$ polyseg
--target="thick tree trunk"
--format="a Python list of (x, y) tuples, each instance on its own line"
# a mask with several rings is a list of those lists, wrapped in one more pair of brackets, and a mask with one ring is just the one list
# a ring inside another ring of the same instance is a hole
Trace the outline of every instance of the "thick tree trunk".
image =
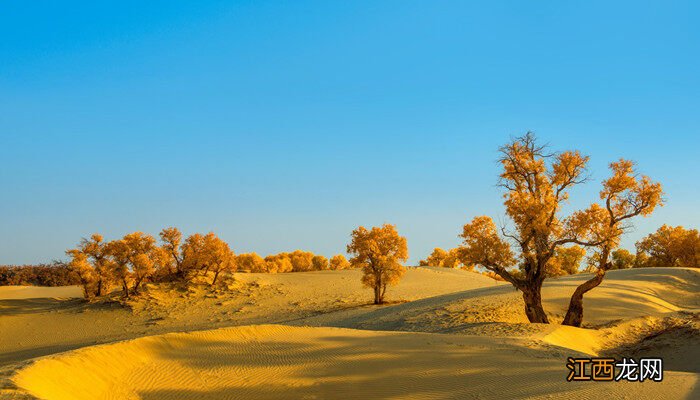
[(374, 304), (382, 304), (381, 288), (379, 284), (375, 284), (374, 291)]
[(130, 298), (130, 296), (127, 282), (125, 281), (127, 280), (123, 280), (122, 284), (125, 297), (126, 299)]
[(529, 289), (523, 290), (523, 299), (525, 303), (525, 312), (530, 323), (549, 323), (547, 316), (542, 306), (541, 291), (541, 283), (535, 287)]
[(583, 298), (585, 293), (598, 286), (602, 281), (609, 266), (605, 268), (599, 268), (594, 277), (583, 283), (577, 287), (570, 300), (569, 306), (563, 322), (561, 324), (570, 326), (581, 327), (583, 316)]
[(97, 297), (102, 296), (103, 292), (103, 282), (102, 278), (98, 278), (97, 286), (96, 291), (96, 295)]

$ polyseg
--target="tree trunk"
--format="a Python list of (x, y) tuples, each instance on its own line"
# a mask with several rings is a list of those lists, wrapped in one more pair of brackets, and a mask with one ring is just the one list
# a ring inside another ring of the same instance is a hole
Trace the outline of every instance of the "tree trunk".
[(382, 304), (381, 288), (379, 284), (375, 284), (374, 291), (374, 304)]
[(587, 292), (598, 286), (603, 280), (607, 269), (609, 269), (609, 264), (604, 268), (599, 268), (594, 277), (583, 283), (577, 287), (570, 300), (569, 306), (562, 325), (567, 325), (576, 327), (580, 327), (582, 323), (583, 313), (583, 295)]
[(128, 284), (125, 279), (124, 281), (123, 279), (123, 289), (125, 297), (126, 298), (128, 299), (130, 297), (129, 293)]
[(217, 270), (214, 275), (214, 277), (212, 282), (212, 286), (215, 285), (216, 282), (220, 272), (220, 270)]
[(530, 323), (549, 323), (547, 316), (542, 306), (541, 291), (541, 283), (530, 289), (523, 290), (523, 299), (525, 303), (525, 312)]

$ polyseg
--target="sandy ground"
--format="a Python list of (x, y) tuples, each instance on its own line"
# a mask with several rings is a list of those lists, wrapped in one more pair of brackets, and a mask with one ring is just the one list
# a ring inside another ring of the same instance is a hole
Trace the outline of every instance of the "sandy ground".
[[(436, 268), (411, 268), (399, 286), (390, 289), (388, 306), (368, 305), (372, 293), (359, 284), (359, 271), (330, 271), (284, 274), (237, 274), (234, 280), (214, 290), (205, 286), (160, 288), (154, 286), (127, 307), (115, 301), (89, 304), (69, 296), (80, 296), (79, 288), (0, 288), (0, 398), (89, 399), (307, 398), (445, 399), (450, 398), (552, 398), (564, 396), (622, 398), (699, 398), (700, 312), (700, 272), (687, 269), (647, 269), (610, 272), (602, 285), (586, 296), (586, 329), (526, 323), (519, 294), (512, 287), (474, 273)], [(566, 357), (575, 355), (662, 356), (665, 363), (664, 383), (566, 382)], [(560, 320), (573, 287), (587, 275), (548, 280), (544, 289), (545, 307), (553, 321)]]

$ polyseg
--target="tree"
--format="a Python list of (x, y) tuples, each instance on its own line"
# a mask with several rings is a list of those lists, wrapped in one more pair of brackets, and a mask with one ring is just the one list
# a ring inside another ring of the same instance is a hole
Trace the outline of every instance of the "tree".
[(112, 262), (111, 264), (112, 274), (121, 284), (124, 297), (129, 298), (130, 296), (130, 287), (132, 280), (132, 275), (129, 267), (129, 263), (131, 255), (131, 251), (127, 243), (122, 239), (120, 240), (113, 240), (107, 244), (107, 250), (111, 258)]
[(341, 254), (337, 254), (330, 259), (330, 269), (333, 270), (341, 270), (350, 268), (350, 264), (347, 260), (345, 256)]
[(214, 273), (214, 276), (212, 280), (212, 285), (216, 284), (217, 279), (222, 272), (229, 273), (235, 271), (236, 258), (233, 252), (225, 241), (222, 240), (212, 233), (205, 236), (205, 249), (207, 258), (206, 262), (205, 273), (210, 271)]
[(650, 234), (641, 240), (636, 245), (638, 254), (644, 254), (646, 258), (645, 266), (660, 267), (691, 267), (696, 268), (700, 267), (700, 236), (697, 229), (686, 229), (681, 226), (671, 227), (673, 226), (663, 225), (655, 232)]
[(240, 254), (236, 257), (236, 261), (238, 269), (240, 270), (252, 272), (266, 272), (266, 263), (264, 259), (256, 253), (248, 253)]
[(82, 288), (84, 297), (89, 300), (95, 296), (95, 285), (97, 281), (97, 275), (92, 265), (88, 261), (86, 254), (77, 249), (71, 249), (66, 251), (66, 254), (71, 257), (68, 267), (71, 271), (77, 275)]
[(408, 253), (406, 238), (400, 236), (393, 225), (386, 224), (381, 227), (373, 227), (370, 231), (361, 226), (352, 232), (351, 241), (347, 248), (348, 253), (354, 255), (350, 260), (350, 265), (363, 269), (362, 283), (374, 290), (374, 304), (383, 304), (387, 286), (397, 284), (405, 272), (402, 262), (407, 261)]
[(430, 255), (424, 260), (420, 260), (418, 265), (425, 266), (443, 266), (443, 262), (448, 256), (448, 252), (440, 248), (434, 248)]
[(264, 261), (266, 266), (265, 271), (271, 273), (278, 273), (291, 272), (293, 268), (291, 261), (287, 253), (279, 253), (281, 254), (266, 256)]
[(298, 272), (311, 271), (313, 268), (313, 260), (314, 254), (310, 252), (307, 252), (299, 250), (296, 250), (290, 254), (290, 259), (293, 266), (293, 271)]
[(212, 232), (205, 235), (197, 233), (189, 236), (182, 245), (182, 269), (187, 280), (199, 274), (206, 276), (211, 272), (214, 272), (214, 277), (211, 285), (215, 284), (220, 273), (226, 271), (230, 272), (234, 270), (236, 263), (235, 257), (232, 253), (228, 244), (219, 238)]
[(96, 296), (101, 296), (106, 293), (109, 289), (112, 279), (110, 272), (108, 256), (106, 252), (106, 244), (103, 240), (103, 236), (99, 234), (95, 233), (88, 239), (83, 238), (77, 249), (87, 256), (88, 261), (91, 262), (94, 269), (96, 281), (95, 284)]
[(181, 250), (182, 234), (176, 227), (170, 227), (162, 230), (159, 235), (163, 244), (162, 247), (167, 255), (167, 265), (170, 273), (181, 279), (186, 279), (186, 272), (183, 267)]
[(549, 276), (559, 276), (579, 273), (579, 268), (583, 259), (586, 254), (586, 250), (583, 247), (576, 245), (568, 247), (561, 247), (556, 249), (554, 257), (551, 258), (548, 267), (547, 272)]
[(446, 251), (440, 248), (434, 248), (431, 254), (424, 260), (419, 261), (419, 266), (432, 266), (450, 268), (460, 268), (468, 270), (473, 269), (473, 266), (467, 266), (463, 263), (460, 248), (454, 248)]
[(312, 259), (312, 266), (313, 270), (324, 270), (328, 269), (328, 259), (325, 257), (321, 255), (314, 255)]
[(635, 262), (636, 257), (632, 253), (625, 249), (620, 248), (612, 251), (611, 255), (612, 261), (612, 265), (611, 269), (625, 269), (632, 268)]
[(156, 267), (164, 263), (165, 258), (161, 248), (156, 245), (156, 241), (153, 236), (139, 232), (134, 232), (124, 236), (122, 240), (125, 246), (127, 262), (131, 270), (133, 283), (132, 290), (133, 293), (138, 293), (141, 284), (155, 272)]
[[(594, 203), (589, 209), (566, 216), (562, 215), (562, 206), (568, 201), (570, 189), (587, 181), (586, 165), (589, 159), (576, 151), (549, 153), (545, 147), (537, 144), (534, 135), (529, 133), (500, 148), (502, 169), (500, 185), (504, 190), (506, 213), (513, 226), (509, 229), (503, 226), (499, 232), (490, 217), (480, 216), (464, 226), (461, 236), (464, 240), (462, 251), (464, 261), (468, 264), (476, 264), (499, 275), (521, 291), (528, 321), (539, 323), (550, 323), (542, 305), (541, 288), (558, 250), (575, 244), (587, 247), (601, 246), (601, 262), (607, 265), (609, 253), (617, 244), (621, 223), (638, 214), (647, 215), (660, 201), (661, 185), (651, 183), (647, 177), (638, 179), (627, 175), (632, 164), (624, 160), (612, 164), (614, 175), (604, 183), (601, 197), (606, 203), (606, 208)], [(605, 269), (599, 268), (595, 279), (577, 288), (571, 300), (566, 324), (579, 326), (583, 311), (582, 304), (583, 295), (602, 282)], [(606, 214), (612, 215), (608, 222), (605, 218)], [(517, 251), (517, 255), (511, 248), (511, 243)]]
[[(500, 185), (504, 190), (506, 213), (513, 225), (513, 230), (501, 229), (502, 238), (490, 217), (480, 216), (465, 226), (461, 236), (464, 240), (464, 261), (468, 264), (476, 264), (499, 275), (522, 292), (526, 314), (530, 322), (548, 323), (548, 318), (542, 306), (541, 287), (547, 275), (547, 266), (559, 247), (575, 243), (577, 239), (566, 236), (560, 207), (568, 200), (568, 192), (571, 188), (584, 182), (588, 158), (575, 151), (568, 151), (556, 154), (548, 154), (545, 147), (537, 144), (534, 135), (529, 133), (500, 148), (501, 156), (499, 160), (503, 168), (500, 178)], [(517, 258), (506, 239), (511, 240), (519, 251)], [(519, 270), (514, 268), (519, 261)]]
[(611, 252), (619, 246), (620, 239), (624, 232), (630, 228), (629, 221), (633, 217), (650, 215), (656, 207), (663, 204), (662, 197), (663, 193), (661, 185), (646, 176), (641, 176), (636, 172), (634, 162), (622, 159), (609, 165), (613, 175), (603, 182), (603, 188), (600, 193), (600, 198), (603, 202), (604, 206), (594, 203), (586, 210), (577, 212), (570, 219), (568, 229), (570, 234), (580, 240), (595, 244), (599, 255), (598, 262), (594, 277), (584, 282), (578, 286), (571, 297), (568, 309), (563, 321), (563, 325), (581, 326), (583, 315), (583, 298), (586, 293), (601, 284), (606, 272), (613, 266), (609, 259)]

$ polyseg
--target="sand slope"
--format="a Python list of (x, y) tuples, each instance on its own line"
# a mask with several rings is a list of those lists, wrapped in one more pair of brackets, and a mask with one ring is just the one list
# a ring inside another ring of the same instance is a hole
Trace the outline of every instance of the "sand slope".
[[(277, 274), (235, 274), (236, 283), (213, 292), (207, 284), (187, 289), (175, 288), (152, 290), (126, 308), (115, 302), (88, 304), (79, 299), (68, 300), (56, 298), (81, 293), (78, 287), (58, 288), (0, 287), (0, 367), (31, 358), (96, 344), (170, 332), (212, 329), (223, 326), (275, 323), (285, 324), (339, 310), (356, 309), (367, 311), (377, 309), (367, 306), (372, 300), (372, 292), (360, 284), (361, 271), (355, 270)], [(425, 268), (409, 268), (400, 285), (388, 289), (388, 301), (411, 301), (461, 290), (503, 285), (489, 278), (472, 272), (429, 267)], [(31, 298), (41, 294), (46, 298)]]
[[(214, 290), (204, 285), (191, 287), (153, 287), (127, 307), (115, 302), (88, 304), (79, 299), (62, 299), (46, 290), (47, 298), (33, 298), (32, 289), (4, 295), (0, 287), (0, 398), (93, 399), (306, 398), (419, 399), (532, 397), (633, 398), (697, 398), (700, 373), (700, 271), (676, 268), (611, 271), (602, 285), (586, 295), (584, 320), (589, 329), (525, 323), (521, 297), (511, 286), (474, 273), (436, 268), (411, 268), (400, 285), (389, 290), (391, 305), (369, 306), (371, 292), (359, 284), (359, 271), (328, 271), (287, 274), (237, 274), (236, 281)], [(664, 383), (566, 383), (565, 357), (576, 355), (661, 356), (665, 360)], [(547, 280), (544, 290), (545, 308), (554, 322), (562, 318), (569, 295), (588, 275)]]
[(96, 346), (41, 360), (20, 372), (15, 378), (17, 385), (39, 398), (50, 399), (288, 399), (453, 399), (476, 398), (493, 399), (576, 395), (583, 398), (650, 398), (690, 396), (697, 378), (694, 374), (668, 373), (664, 383), (565, 383), (566, 369), (560, 359), (543, 357), (520, 341), (495, 340), (483, 337), (353, 330), (333, 328), (312, 328), (263, 325), (149, 337), (112, 345)]

